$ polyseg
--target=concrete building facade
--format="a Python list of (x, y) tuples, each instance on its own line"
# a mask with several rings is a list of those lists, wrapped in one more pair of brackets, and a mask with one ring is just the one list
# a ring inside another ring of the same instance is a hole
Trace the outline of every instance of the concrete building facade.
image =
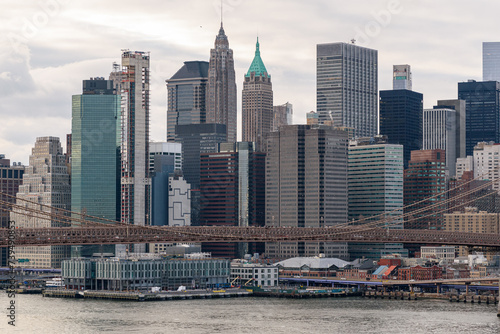
[[(347, 222), (348, 205), (347, 192), (347, 155), (348, 133), (325, 126), (314, 127), (306, 125), (282, 126), (279, 131), (269, 133), (267, 140), (266, 173), (266, 226), (293, 227), (311, 227), (332, 226)], [(266, 243), (266, 253), (268, 257), (315, 256), (323, 252), (327, 257), (338, 257), (347, 258), (347, 248), (345, 244), (316, 243), (305, 242), (293, 243)]]
[(292, 125), (293, 123), (293, 106), (291, 103), (287, 102), (285, 104), (273, 106), (273, 113), (274, 115), (273, 120), (272, 131), (278, 131), (279, 127), (281, 126), (288, 125)]
[(206, 123), (224, 124), (226, 127), (226, 137), (228, 142), (236, 142), (237, 138), (237, 92), (234, 67), (233, 50), (229, 48), (229, 43), (221, 22), (221, 26), (215, 41), (215, 47), (210, 50), (210, 56), (208, 74), (208, 84), (206, 96), (207, 110), (207, 116)]
[[(70, 210), (71, 198), (70, 177), (68, 173), (62, 148), (59, 139), (55, 137), (38, 137), (29, 159), (29, 164), (23, 176), (23, 182), (20, 186), (16, 198), (16, 204), (31, 209), (52, 213), (57, 209)], [(25, 246), (14, 248), (17, 259), (29, 259), (28, 266), (38, 268), (60, 268), (62, 261), (70, 256), (70, 246)], [(19, 213), (11, 213), (10, 220), (15, 221), (17, 226), (21, 228), (43, 228), (68, 227), (68, 223), (63, 223), (57, 219), (30, 217), (28, 213), (20, 209)]]
[(317, 99), (317, 111), (319, 115), (319, 122), (332, 121), (334, 126), (338, 127), (342, 126), (354, 128), (355, 137), (368, 137), (378, 135), (378, 51), (353, 44), (341, 43), (317, 44), (317, 85), (316, 89)]
[(458, 116), (456, 111), (452, 109), (442, 108), (436, 108), (432, 109), (424, 109), (423, 118), (423, 150), (441, 149), (445, 151), (446, 166), (450, 177), (454, 176), (456, 168), (457, 151), (456, 142), (457, 133), (456, 120)]
[[(124, 223), (143, 226), (149, 224), (150, 218), (150, 193), (149, 160), (150, 104), (150, 56), (148, 52), (126, 50), (122, 52), (121, 67), (111, 74), (110, 78), (121, 95), (121, 220)], [(134, 252), (144, 253), (146, 245), (137, 243), (134, 247)], [(125, 250), (125, 246), (117, 246), (117, 251), (121, 253)]]

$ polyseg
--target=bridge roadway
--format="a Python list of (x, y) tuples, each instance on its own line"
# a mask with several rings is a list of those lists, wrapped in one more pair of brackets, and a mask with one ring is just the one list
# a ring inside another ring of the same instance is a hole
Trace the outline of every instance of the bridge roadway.
[(272, 227), (229, 227), (205, 226), (199, 227), (189, 226), (185, 227), (127, 226), (115, 226), (106, 227), (67, 227), (45, 228), (18, 228), (11, 230), (4, 228), (0, 229), (0, 247), (15, 246), (75, 245), (94, 244), (150, 243), (163, 242), (291, 242), (306, 241), (376, 243), (405, 243), (447, 245), (456, 245), (476, 247), (500, 248), (500, 234), (487, 234), (425, 230), (409, 230), (353, 227), (341, 228), (328, 227), (324, 228)]

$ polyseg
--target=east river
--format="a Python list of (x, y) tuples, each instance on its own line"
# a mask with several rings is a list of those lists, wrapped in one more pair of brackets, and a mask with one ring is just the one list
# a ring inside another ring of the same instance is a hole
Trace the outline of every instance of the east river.
[(500, 333), (500, 320), (497, 316), (497, 306), (493, 305), (449, 302), (440, 300), (426, 300), (410, 301), (355, 298), (299, 299), (282, 299), (249, 297), (237, 298), (148, 302), (117, 301), (44, 298), (40, 295), (16, 295), (16, 327), (9, 326), (6, 309), (9, 305), (9, 299), (5, 291), (0, 291), (0, 306), (3, 310), (0, 322), (0, 333), (98, 333), (102, 332), (117, 333), (271, 333), (382, 333), (386, 334), (395, 333), (473, 333), (477, 334)]

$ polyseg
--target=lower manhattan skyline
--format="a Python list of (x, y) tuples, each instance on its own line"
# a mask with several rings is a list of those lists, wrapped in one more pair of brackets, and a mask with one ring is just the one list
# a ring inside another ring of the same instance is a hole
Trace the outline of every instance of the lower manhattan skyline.
[(92, 77), (106, 77), (112, 69), (113, 62), (119, 63), (122, 49), (151, 51), (151, 140), (164, 141), (166, 136), (166, 81), (187, 61), (208, 61), (213, 41), (219, 29), (222, 11), (224, 27), (234, 53), (237, 89), (238, 123), (238, 137), (241, 138), (241, 93), (244, 75), (253, 58), (255, 39), (257, 35), (266, 51), (266, 66), (272, 75), (275, 105), (291, 102), (294, 106), (294, 124), (306, 124), (306, 113), (316, 108), (316, 45), (322, 43), (349, 42), (356, 38), (356, 45), (378, 50), (378, 90), (392, 89), (392, 64), (411, 64), (413, 74), (413, 89), (424, 94), (424, 108), (433, 107), (438, 99), (452, 99), (457, 97), (457, 82), (482, 79), (482, 42), (500, 40), (494, 32), (499, 24), (494, 16), (500, 5), (484, 1), (471, 3), (466, 1), (359, 1), (349, 4), (339, 1), (275, 1), (271, 2), (235, 0), (211, 1), (152, 1), (139, 5), (114, 1), (101, 2), (95, 1), (80, 2), (67, 0), (52, 0), (19, 2), (8, 0), (4, 5), (0, 27), (0, 116), (0, 146), (8, 158), (27, 164), (29, 152), (36, 137), (52, 135), (63, 139), (71, 130), (71, 96), (80, 92), (82, 80)]

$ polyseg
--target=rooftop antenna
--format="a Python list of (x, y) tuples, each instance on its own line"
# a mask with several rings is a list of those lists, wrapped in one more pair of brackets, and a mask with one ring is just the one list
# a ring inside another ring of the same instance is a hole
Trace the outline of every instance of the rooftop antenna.
[(356, 42), (357, 41), (353, 38), (352, 40), (351, 38), (351, 44), (355, 44)]
[(220, 12), (221, 18), (221, 28), (223, 25), (223, 0), (221, 0), (221, 14)]

